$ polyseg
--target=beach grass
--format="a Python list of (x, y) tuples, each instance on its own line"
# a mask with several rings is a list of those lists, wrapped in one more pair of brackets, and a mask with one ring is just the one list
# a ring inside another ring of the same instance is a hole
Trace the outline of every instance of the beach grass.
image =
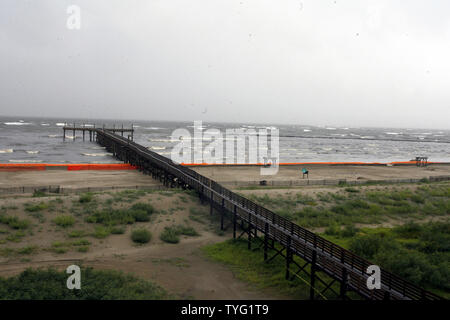
[(164, 228), (163, 232), (161, 232), (160, 237), (161, 240), (168, 243), (178, 243), (180, 240), (180, 235), (193, 236), (198, 236), (199, 234), (193, 227), (189, 226), (180, 225), (176, 225), (174, 226), (168, 226)]
[(415, 284), (426, 288), (449, 299), (450, 295), (450, 222), (432, 222), (421, 224), (412, 222), (391, 228), (382, 227), (378, 228), (365, 228), (359, 229), (352, 227), (332, 232), (328, 228), (323, 235), (327, 239), (334, 242), (371, 261)]
[(8, 278), (0, 278), (0, 299), (11, 300), (21, 299), (32, 300), (99, 300), (136, 299), (151, 300), (168, 299), (171, 297), (165, 290), (151, 282), (137, 278), (134, 276), (117, 271), (109, 270), (97, 270), (90, 268), (81, 268), (82, 290), (67, 290), (66, 283), (68, 274), (64, 271), (58, 271), (54, 269), (28, 269), (16, 276)]
[(378, 224), (391, 219), (424, 219), (431, 216), (444, 216), (450, 214), (450, 183), (431, 183), (427, 185), (416, 184), (411, 187), (406, 186), (390, 188), (386, 190), (382, 188), (347, 188), (333, 192), (321, 192), (314, 195), (307, 195), (300, 192), (271, 195), (267, 194), (261, 195), (253, 194), (247, 195), (250, 199), (300, 225), (309, 228), (329, 227), (335, 225), (351, 225), (356, 223), (365, 224)]
[(143, 244), (147, 243), (151, 240), (152, 236), (152, 233), (149, 231), (145, 229), (141, 228), (142, 229), (137, 229), (132, 231), (131, 237), (132, 241), (136, 243)]

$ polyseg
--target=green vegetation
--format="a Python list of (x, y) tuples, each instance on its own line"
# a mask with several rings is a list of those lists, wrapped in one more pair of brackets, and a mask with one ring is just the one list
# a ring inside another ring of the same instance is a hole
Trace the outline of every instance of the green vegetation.
[(106, 226), (112, 226), (120, 224), (131, 224), (135, 222), (149, 221), (150, 215), (154, 212), (154, 208), (150, 204), (142, 203), (135, 203), (131, 208), (125, 209), (106, 209), (99, 211), (94, 212), (94, 213), (86, 218), (86, 221), (90, 223), (98, 223), (102, 224)]
[(0, 223), (5, 224), (14, 229), (22, 229), (20, 230), (26, 229), (29, 227), (30, 223), (28, 220), (22, 220), (15, 216), (8, 216), (3, 214), (1, 215), (0, 216)]
[(23, 255), (28, 254), (32, 254), (37, 252), (38, 248), (39, 247), (31, 245), (29, 246), (28, 246), (21, 248), (17, 250), (18, 253)]
[(308, 228), (329, 227), (336, 225), (351, 225), (355, 223), (368, 224), (378, 224), (391, 219), (397, 219), (402, 220), (406, 217), (419, 220), (429, 216), (442, 216), (450, 213), (450, 183), (431, 183), (426, 185), (420, 184), (414, 189), (406, 186), (389, 188), (385, 187), (368, 188), (364, 189), (351, 187), (334, 188), (334, 192), (324, 192), (318, 193), (314, 196), (305, 195), (299, 192), (295, 193), (291, 192), (283, 195), (270, 196), (266, 194), (262, 196), (254, 195), (247, 196), (252, 200), (295, 222), (300, 225)]
[(165, 242), (170, 243), (178, 243), (180, 240), (179, 236), (181, 235), (192, 236), (197, 236), (199, 235), (197, 231), (193, 228), (189, 226), (185, 226), (180, 225), (176, 226), (165, 227), (163, 231), (160, 235), (160, 239)]
[(0, 256), (7, 257), (15, 256), (20, 255), (26, 255), (35, 254), (39, 249), (39, 247), (33, 245), (29, 245), (21, 248), (0, 248)]
[(58, 254), (62, 254), (67, 252), (72, 249), (76, 249), (77, 251), (84, 252), (88, 251), (89, 247), (91, 243), (89, 240), (83, 239), (78, 239), (80, 240), (70, 241), (57, 241), (53, 242), (51, 247), (49, 250), (53, 252)]
[(131, 238), (134, 242), (142, 244), (147, 243), (151, 240), (152, 236), (152, 235), (149, 230), (143, 229), (137, 229), (133, 231), (131, 235)]
[(48, 209), (49, 207), (49, 205), (48, 204), (44, 202), (41, 202), (37, 204), (29, 203), (25, 204), (25, 210), (29, 212), (36, 212)]
[(93, 236), (96, 238), (101, 239), (105, 238), (110, 235), (111, 231), (112, 230), (108, 227), (101, 226), (97, 226), (94, 231)]
[(44, 192), (45, 191), (36, 190), (33, 193), (33, 197), (44, 197), (48, 195)]
[(392, 228), (363, 229), (359, 231), (353, 228), (349, 233), (343, 230), (333, 235), (326, 232), (325, 237), (349, 249), (355, 253), (407, 280), (450, 298), (450, 222), (435, 222), (424, 224), (408, 223), (404, 225)]
[(83, 237), (85, 235), (85, 231), (81, 230), (73, 230), (68, 233), (68, 237), (72, 238), (76, 238)]
[(20, 242), (25, 235), (24, 231), (23, 230), (19, 230), (19, 231), (9, 234), (6, 238), (7, 241), (16, 242)]
[(87, 193), (83, 193), (85, 194), (80, 195), (79, 200), (80, 203), (87, 203), (91, 202), (94, 198), (94, 194), (89, 192)]
[(123, 226), (115, 226), (113, 227), (112, 227), (110, 231), (111, 231), (111, 234), (124, 234), (125, 232), (125, 227)]
[(146, 194), (152, 192), (149, 190), (123, 190), (118, 192), (110, 193), (110, 195), (114, 198), (110, 199), (114, 202), (131, 202), (135, 200), (137, 200)]
[(66, 228), (71, 226), (75, 223), (75, 219), (73, 216), (67, 215), (60, 215), (62, 216), (58, 216), (52, 220), (55, 224), (61, 227)]
[(169, 227), (165, 227), (163, 231), (160, 235), (160, 239), (165, 242), (170, 243), (178, 243), (180, 240), (179, 235), (174, 228)]
[(71, 243), (71, 245), (76, 246), (86, 246), (91, 244), (90, 241), (89, 241), (85, 239), (82, 239), (75, 241)]
[(82, 278), (81, 290), (68, 290), (66, 284), (68, 274), (63, 271), (60, 272), (53, 269), (42, 270), (28, 269), (17, 276), (8, 278), (0, 278), (0, 299), (11, 300), (9, 299), (31, 300), (112, 300), (121, 299), (149, 299), (153, 300), (166, 299), (170, 298), (166, 291), (160, 287), (150, 282), (139, 279), (131, 275), (127, 275), (117, 271), (107, 270), (95, 270), (91, 268), (81, 268), (81, 280)]

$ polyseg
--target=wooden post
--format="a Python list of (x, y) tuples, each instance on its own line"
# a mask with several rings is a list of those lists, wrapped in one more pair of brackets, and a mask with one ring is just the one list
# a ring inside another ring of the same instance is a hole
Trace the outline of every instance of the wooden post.
[(285, 279), (288, 280), (290, 275), (289, 266), (290, 268), (291, 252), (291, 238), (289, 235), (286, 248), (286, 266)]
[(236, 205), (234, 205), (233, 216), (233, 239), (236, 239), (236, 216), (237, 210)]
[(347, 269), (345, 268), (343, 268), (342, 273), (342, 280), (340, 286), (340, 298), (343, 300), (345, 300), (345, 297), (347, 289)]
[(264, 246), (264, 261), (266, 261), (268, 257), (267, 253), (268, 247), (268, 240), (269, 226), (267, 222), (265, 223)]
[(252, 230), (251, 221), (251, 214), (249, 211), (248, 218), (248, 248), (250, 251), (251, 247), (251, 228)]
[(317, 252), (315, 251), (313, 251), (312, 258), (311, 266), (310, 279), (310, 300), (314, 300), (314, 292), (315, 280), (316, 264)]
[(220, 211), (221, 219), (221, 230), (225, 229), (223, 228), (224, 220), (224, 210), (225, 212), (224, 198), (222, 198), (222, 203), (221, 207), (222, 207)]

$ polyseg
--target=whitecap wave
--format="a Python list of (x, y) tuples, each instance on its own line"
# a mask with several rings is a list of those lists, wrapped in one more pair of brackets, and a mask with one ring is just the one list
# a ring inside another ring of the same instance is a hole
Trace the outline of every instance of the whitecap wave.
[(0, 150), (0, 153), (12, 153), (15, 151), (12, 149), (2, 149), (4, 150)]
[(95, 157), (100, 156), (112, 156), (112, 154), (110, 153), (81, 153), (82, 155), (87, 156), (91, 156)]
[(22, 159), (24, 160), (20, 159), (12, 159), (10, 160), (9, 161), (9, 162), (14, 163), (40, 163), (44, 161), (42, 160), (38, 160)]
[(37, 154), (41, 151), (35, 150), (26, 150), (26, 153), (31, 154)]
[(5, 125), (14, 125), (18, 126), (25, 125), (29, 125), (32, 123), (28, 123), (21, 121), (17, 121), (19, 122), (4, 122)]

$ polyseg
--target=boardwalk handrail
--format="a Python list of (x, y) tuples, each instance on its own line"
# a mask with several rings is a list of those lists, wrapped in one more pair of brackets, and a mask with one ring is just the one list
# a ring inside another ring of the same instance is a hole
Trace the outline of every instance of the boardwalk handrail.
[[(145, 147), (107, 130), (97, 129), (98, 142), (114, 149), (114, 151), (128, 153), (127, 161), (139, 167), (147, 164), (160, 169), (188, 185), (216, 207), (221, 207), (231, 213), (235, 214), (244, 221), (249, 223), (258, 230), (266, 233), (269, 237), (290, 248), (297, 255), (308, 262), (313, 259), (313, 255), (317, 257), (317, 265), (320, 270), (338, 281), (347, 281), (347, 286), (365, 298), (380, 300), (388, 298), (394, 299), (415, 300), (420, 299), (439, 300), (443, 298), (409, 282), (381, 268), (381, 290), (371, 290), (367, 288), (367, 280), (369, 276), (366, 272), (368, 266), (374, 264), (320, 236), (257, 204), (250, 200), (235, 193), (212, 180), (187, 167), (175, 163), (171, 160), (150, 150)], [(349, 280), (343, 278), (348, 272)], [(121, 147), (121, 151), (115, 149)]]

